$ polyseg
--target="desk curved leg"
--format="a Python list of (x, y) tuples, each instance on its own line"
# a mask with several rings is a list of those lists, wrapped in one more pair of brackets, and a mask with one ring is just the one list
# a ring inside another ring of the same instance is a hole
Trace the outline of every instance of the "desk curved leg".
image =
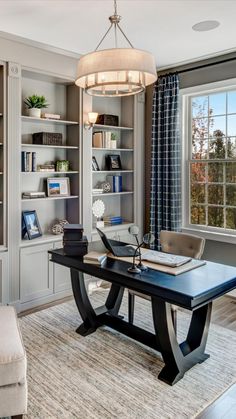
[(124, 288), (116, 285), (112, 285), (109, 293), (107, 297), (105, 305), (95, 309), (91, 305), (86, 288), (83, 273), (74, 269), (71, 269), (71, 276), (72, 288), (76, 304), (79, 312), (82, 318), (83, 322), (78, 328), (76, 332), (83, 336), (86, 336), (96, 331), (98, 327), (102, 326), (101, 316), (107, 313), (112, 316), (118, 316), (118, 314), (122, 300), (124, 291)]
[(83, 322), (78, 328), (76, 332), (83, 336), (86, 336), (94, 332), (99, 326), (96, 318), (96, 314), (89, 300), (87, 292), (85, 285), (84, 277), (83, 273), (74, 269), (71, 269), (71, 276), (72, 288), (76, 304), (79, 312), (82, 318)]
[(207, 339), (211, 315), (211, 303), (197, 309), (193, 313), (186, 341), (180, 344), (178, 343), (171, 314), (171, 304), (167, 303), (159, 298), (152, 297), (152, 309), (154, 326), (160, 349), (165, 365), (158, 376), (159, 379), (171, 385), (173, 385), (181, 379), (184, 375), (184, 373), (195, 365), (202, 362), (210, 356), (204, 353)]

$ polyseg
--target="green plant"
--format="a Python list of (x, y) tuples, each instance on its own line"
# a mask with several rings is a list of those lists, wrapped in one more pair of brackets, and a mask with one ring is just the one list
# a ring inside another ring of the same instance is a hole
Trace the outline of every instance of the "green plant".
[(111, 133), (111, 140), (113, 141), (117, 140), (117, 134), (113, 133)]
[(44, 96), (39, 96), (35, 94), (26, 98), (25, 97), (24, 103), (27, 107), (29, 109), (34, 108), (43, 109), (41, 108), (46, 108), (50, 105), (46, 102), (46, 100)]

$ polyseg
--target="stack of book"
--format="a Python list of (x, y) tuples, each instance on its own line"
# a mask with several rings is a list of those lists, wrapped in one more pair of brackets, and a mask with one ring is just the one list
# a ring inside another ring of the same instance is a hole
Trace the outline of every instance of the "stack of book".
[(38, 168), (39, 171), (44, 172), (54, 172), (55, 170), (55, 164), (42, 164), (44, 165), (39, 165)]
[(93, 147), (98, 148), (111, 148), (111, 136), (112, 132), (110, 131), (102, 131), (100, 132), (94, 132), (93, 135)]
[(107, 258), (107, 254), (106, 253), (102, 253), (94, 251), (91, 251), (83, 257), (84, 264), (85, 263), (98, 265), (102, 265), (105, 262)]
[(21, 154), (21, 171), (24, 172), (34, 172), (37, 170), (36, 163), (36, 152), (30, 152), (22, 151)]
[(110, 175), (106, 177), (111, 186), (111, 191), (114, 192), (122, 192), (122, 176), (120, 175)]
[(45, 198), (46, 196), (45, 192), (33, 191), (31, 192), (23, 192), (22, 197), (24, 199), (32, 199)]
[(103, 216), (104, 224), (107, 226), (122, 224), (123, 222), (123, 218), (120, 216), (105, 216), (104, 218)]

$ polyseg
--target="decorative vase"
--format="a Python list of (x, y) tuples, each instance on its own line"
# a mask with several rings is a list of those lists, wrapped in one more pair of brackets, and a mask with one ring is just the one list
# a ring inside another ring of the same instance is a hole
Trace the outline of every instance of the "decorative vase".
[(112, 149), (116, 149), (117, 147), (117, 140), (111, 140), (110, 143), (110, 148)]
[(30, 108), (29, 110), (28, 108), (28, 113), (30, 117), (39, 118), (41, 118), (41, 109), (37, 108)]

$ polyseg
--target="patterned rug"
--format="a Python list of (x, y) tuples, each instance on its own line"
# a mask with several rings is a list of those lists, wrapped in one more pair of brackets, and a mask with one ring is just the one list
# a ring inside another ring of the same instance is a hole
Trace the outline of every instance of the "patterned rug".
[[(70, 301), (21, 318), (20, 323), (28, 358), (28, 374), (29, 402), (27, 418), (38, 418), (42, 419), (59, 418), (68, 419), (72, 418), (81, 419), (173, 419), (194, 418), (236, 381), (236, 364), (235, 359), (236, 333), (212, 324), (210, 328), (207, 351), (211, 356), (205, 363), (196, 366), (186, 373), (183, 379), (172, 387), (158, 380), (158, 374), (163, 366), (160, 354), (106, 327), (102, 328), (85, 338), (74, 333), (81, 320), (74, 302)], [(135, 309), (135, 324), (152, 331), (152, 320), (149, 302), (138, 298)], [(184, 339), (189, 321), (188, 313), (178, 312), (178, 336), (180, 340)], [(93, 293), (92, 300), (95, 306), (101, 305), (105, 299), (108, 290), (101, 290)], [(126, 296), (120, 312), (127, 314), (127, 300)]]

